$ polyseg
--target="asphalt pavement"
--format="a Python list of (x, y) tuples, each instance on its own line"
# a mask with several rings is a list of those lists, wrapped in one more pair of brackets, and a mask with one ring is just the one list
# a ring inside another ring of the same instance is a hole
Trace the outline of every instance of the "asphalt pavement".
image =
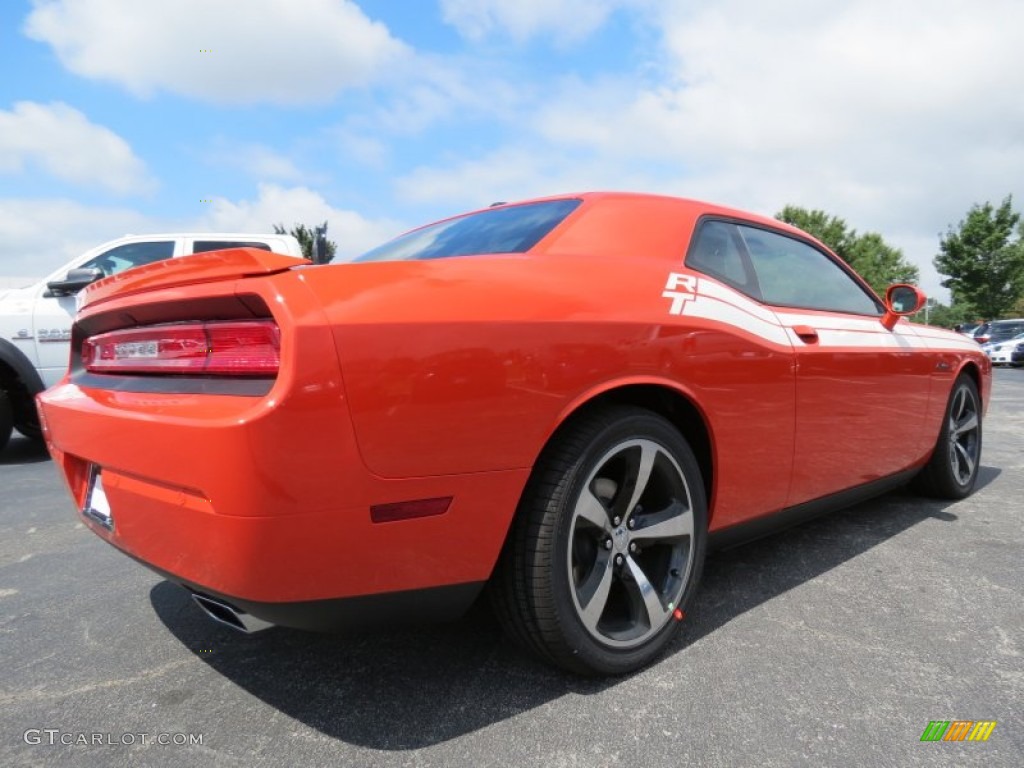
[[(211, 623), (180, 590), (109, 547), (78, 522), (69, 496), (46, 454), (17, 437), (0, 456), (0, 765), (447, 766), (723, 766), (1024, 766), (1024, 369), (996, 371), (978, 492), (960, 503), (936, 502), (899, 491), (742, 547), (713, 554), (680, 638), (660, 662), (636, 675), (607, 681), (582, 680), (548, 669), (512, 647), (483, 609), (454, 624), (343, 636), (316, 635), (277, 628), (248, 637)], [(996, 721), (987, 742), (921, 742), (922, 734), (931, 721)]]

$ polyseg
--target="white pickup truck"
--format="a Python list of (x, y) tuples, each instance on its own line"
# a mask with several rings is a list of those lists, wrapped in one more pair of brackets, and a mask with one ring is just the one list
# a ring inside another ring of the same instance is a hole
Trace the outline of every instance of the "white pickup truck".
[(76, 309), (75, 294), (90, 283), (130, 268), (169, 258), (227, 248), (252, 247), (302, 258), (300, 243), (291, 235), (238, 233), (182, 233), (127, 236), (103, 244), (86, 252), (36, 284), (25, 288), (0, 290), (0, 452), (5, 447), (14, 429), (33, 440), (41, 437), (34, 401), (35, 395), (60, 380), (66, 372), (69, 363), (71, 328)]

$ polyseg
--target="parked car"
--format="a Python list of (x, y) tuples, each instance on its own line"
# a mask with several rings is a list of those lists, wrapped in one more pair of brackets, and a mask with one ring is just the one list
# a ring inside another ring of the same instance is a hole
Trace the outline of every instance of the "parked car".
[(969, 335), (979, 344), (983, 345), (989, 342), (991, 338), (990, 331), (991, 323), (987, 322), (983, 322), (972, 331)]
[(97, 535), (187, 590), (213, 618), (243, 630), (275, 625), (328, 630), (381, 621), (439, 620), (460, 615), (485, 590), (510, 635), (547, 662), (584, 674), (623, 674), (650, 662), (672, 641), (698, 586), (707, 547), (735, 542), (912, 481), (926, 493), (956, 500), (972, 493), (978, 474), (992, 366), (976, 343), (953, 332), (905, 321), (926, 299), (914, 286), (892, 286), (883, 301), (843, 261), (802, 231), (771, 219), (701, 202), (651, 195), (587, 193), (498, 205), (413, 230), (347, 264), (313, 266), (252, 249), (139, 268), (88, 287), (74, 327), (70, 375), (39, 398), (47, 443), (83, 519)]
[(988, 333), (988, 344), (997, 344), (1007, 341), (1017, 335), (1024, 332), (1024, 318), (991, 321)]
[(954, 325), (952, 330), (956, 332), (973, 338), (974, 334), (980, 327), (984, 323), (978, 322), (972, 322), (962, 323)]
[(1024, 332), (1018, 334), (1010, 339), (1001, 342), (991, 341), (986, 344), (982, 345), (982, 349), (990, 359), (994, 365), (1015, 365), (1018, 363), (1013, 358), (1014, 353), (1020, 348), (1024, 350)]
[(1011, 365), (1016, 366), (1024, 365), (1024, 342), (1017, 344), (1011, 352), (1010, 355), (1010, 361)]
[(236, 247), (251, 247), (301, 257), (299, 241), (289, 235), (240, 233), (180, 233), (121, 237), (89, 250), (38, 282), (27, 287), (0, 291), (0, 452), (5, 447), (14, 429), (31, 438), (39, 439), (40, 431), (33, 397), (56, 382), (67, 372), (76, 293), (91, 283), (133, 267), (183, 255)]

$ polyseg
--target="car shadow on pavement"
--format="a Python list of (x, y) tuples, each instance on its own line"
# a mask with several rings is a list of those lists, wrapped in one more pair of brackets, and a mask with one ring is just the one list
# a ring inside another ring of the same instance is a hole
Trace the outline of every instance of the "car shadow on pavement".
[(15, 434), (11, 438), (6, 447), (0, 451), (0, 465), (18, 465), (43, 462), (50, 459), (49, 454), (44, 443)]
[(249, 636), (219, 626), (203, 615), (183, 589), (164, 580), (151, 589), (151, 601), (159, 618), (186, 647), (212, 649), (199, 657), (213, 669), (277, 710), (327, 735), (357, 745), (384, 750), (409, 750), (440, 743), (537, 708), (579, 687), (579, 680), (536, 663), (506, 640), (485, 605), (477, 605), (458, 622), (330, 636), (275, 627)]
[[(693, 643), (749, 610), (813, 579), (928, 519), (952, 523), (960, 518), (946, 509), (955, 502), (923, 498), (908, 488), (902, 488), (885, 495), (808, 521), (768, 537), (709, 554), (701, 586), (687, 619), (687, 627), (674, 642), (676, 651)], [(998, 468), (981, 466), (975, 492), (992, 483), (1002, 472)]]
[[(213, 623), (193, 603), (186, 591), (166, 581), (152, 588), (150, 598), (156, 614), (173, 635), (214, 670), (275, 709), (328, 736), (356, 745), (381, 750), (410, 750), (437, 744), (500, 722), (567, 695), (590, 695), (616, 685), (620, 680), (586, 680), (548, 668), (524, 654), (506, 640), (484, 604), (456, 623), (342, 635), (324, 635), (277, 628), (246, 636)], [(709, 555), (702, 584), (679, 637), (664, 656), (668, 659), (753, 608), (836, 567), (927, 519), (956, 522), (947, 502), (923, 499), (905, 491), (898, 491), (748, 544)], [(1001, 473), (997, 468), (981, 467), (978, 488), (988, 485)]]

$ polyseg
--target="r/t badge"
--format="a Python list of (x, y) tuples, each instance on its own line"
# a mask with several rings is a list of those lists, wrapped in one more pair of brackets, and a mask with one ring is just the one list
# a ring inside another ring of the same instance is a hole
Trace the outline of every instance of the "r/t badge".
[(671, 272), (668, 277), (662, 297), (673, 300), (669, 310), (669, 315), (681, 315), (686, 301), (694, 299), (696, 295), (697, 278), (694, 276)]

